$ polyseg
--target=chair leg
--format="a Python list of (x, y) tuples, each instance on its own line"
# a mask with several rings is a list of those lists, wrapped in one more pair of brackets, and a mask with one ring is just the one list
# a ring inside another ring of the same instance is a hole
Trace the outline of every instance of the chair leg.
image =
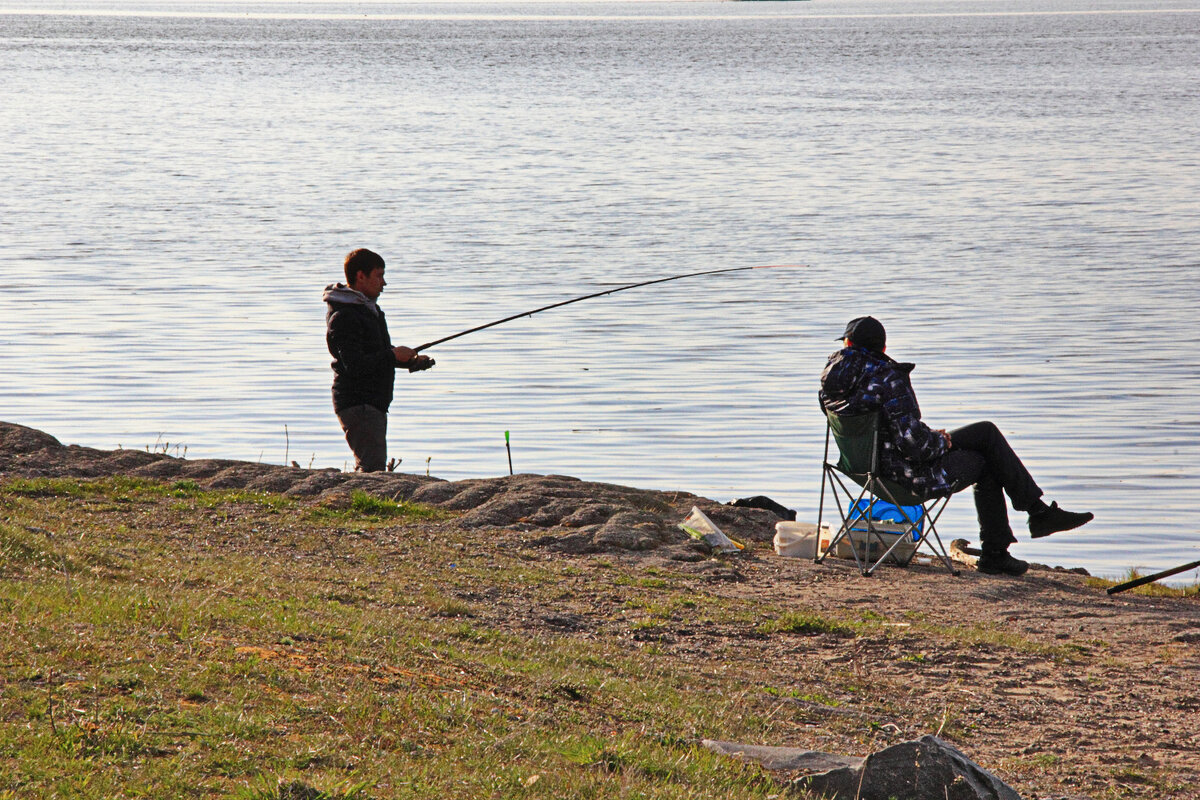
[[(868, 520), (866, 542), (868, 558), (872, 539), (877, 542), (882, 553), (863, 574), (869, 576), (904, 542), (905, 537), (911, 536), (918, 523), (909, 516), (888, 490), (886, 486), (872, 478), (868, 480), (867, 486), (873, 497), (885, 500), (900, 510), (906, 521), (906, 528), (899, 532), (894, 542), (889, 546), (875, 526), (873, 520)], [(920, 548), (919, 540), (913, 555)]]
[[(866, 488), (861, 489), (856, 498), (854, 493), (848, 489), (832, 466), (826, 462), (824, 466), (825, 473), (829, 479), (831, 492), (842, 523), (838, 533), (832, 537), (828, 545), (822, 550), (818, 547), (817, 555), (814, 559), (814, 563), (821, 563), (837, 547), (841, 540), (849, 536), (851, 525), (850, 517), (853, 511), (867, 493)], [(860, 571), (865, 575), (863, 563), (858, 556), (857, 550), (851, 545), (851, 552)], [(821, 519), (819, 516), (818, 529), (818, 536), (820, 528)], [(847, 505), (843, 507), (843, 495)]]
[[(882, 547), (884, 543), (875, 531), (871, 517), (871, 512), (876, 494), (872, 489), (874, 478), (868, 476), (856, 498), (849, 504), (847, 518), (836, 540), (849, 539), (851, 554), (855, 561), (860, 573), (864, 577), (870, 577), (876, 565), (870, 563), (871, 542), (873, 533)], [(853, 524), (866, 524), (862, 556), (861, 560), (853, 536)], [(866, 514), (859, 510), (861, 501), (869, 497)], [(847, 491), (847, 498), (853, 496), (852, 492)]]
[(933, 502), (933, 507), (926, 514), (929, 529), (925, 536), (932, 534), (936, 547), (931, 543), (930, 547), (941, 560), (951, 574), (958, 577), (961, 573), (950, 558), (936, 528), (936, 524), (949, 502), (949, 498), (945, 497)]
[[(874, 563), (868, 568), (864, 574), (868, 576), (874, 572), (876, 568), (886, 560), (904, 541), (905, 537), (911, 535), (911, 531), (903, 531), (898, 534), (896, 539)], [(882, 549), (886, 545), (886, 542), (876, 534), (878, 540)], [(907, 560), (903, 565), (907, 565)], [(919, 542), (917, 550), (920, 546)], [(914, 549), (914, 556), (916, 551)]]
[[(822, 478), (817, 528), (817, 533), (818, 541), (817, 546), (814, 550), (814, 563), (821, 563), (823, 558), (820, 547), (820, 535), (822, 528), (825, 493), (828, 476), (828, 466), (823, 460), (822, 471)], [(828, 451), (828, 440), (825, 447)]]
[(931, 524), (929, 528), (929, 534), (931, 532), (936, 543), (936, 549), (932, 543), (931, 548), (953, 576), (958, 576), (962, 573), (954, 564), (947, 551), (935, 527)]
[[(833, 536), (823, 551), (819, 543), (814, 563), (821, 563), (836, 546), (843, 536), (843, 532), (847, 527), (847, 513), (843, 506), (842, 494), (846, 495), (847, 499), (852, 496), (840, 479), (833, 471), (832, 466), (825, 462), (823, 478), (828, 477), (830, 490), (839, 516), (842, 520), (842, 525), (837, 535)], [(823, 521), (823, 516), (819, 511), (818, 528), (818, 538), (820, 533), (820, 527)], [(824, 498), (822, 494), (822, 507)]]
[(818, 539), (817, 546), (814, 550), (814, 563), (821, 563), (828, 552), (822, 553), (820, 546), (820, 536), (822, 528), (825, 494), (827, 482), (834, 497), (841, 517), (841, 507), (833, 480), (832, 467), (829, 463), (829, 454), (831, 433), (829, 424), (827, 424), (823, 457), (822, 462), (822, 479), (817, 528), (817, 535)]
[(929, 546), (933, 555), (939, 558), (953, 576), (960, 575), (949, 556), (936, 528), (936, 524), (949, 502), (949, 497), (933, 501), (932, 506), (927, 503), (921, 503), (926, 531), (917, 531), (921, 521), (912, 519), (886, 487), (880, 484), (878, 493), (899, 509), (907, 521), (908, 527), (880, 559), (871, 566), (871, 571), (878, 567), (903, 540), (903, 536), (918, 532), (919, 539), (912, 555), (916, 555), (932, 534), (933, 540)]

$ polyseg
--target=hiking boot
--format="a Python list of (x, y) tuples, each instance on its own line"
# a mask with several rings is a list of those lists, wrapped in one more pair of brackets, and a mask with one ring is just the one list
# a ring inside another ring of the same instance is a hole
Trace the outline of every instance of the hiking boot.
[(1001, 574), (1013, 576), (1022, 576), (1028, 569), (1030, 564), (1012, 556), (1007, 552), (997, 553), (985, 553), (978, 560), (976, 566), (977, 571), (986, 574), (997, 575)]
[(1093, 519), (1094, 515), (1089, 512), (1071, 512), (1061, 509), (1055, 501), (1048, 508), (1029, 516), (1028, 525), (1032, 538), (1041, 538), (1055, 533), (1069, 530), (1080, 527)]

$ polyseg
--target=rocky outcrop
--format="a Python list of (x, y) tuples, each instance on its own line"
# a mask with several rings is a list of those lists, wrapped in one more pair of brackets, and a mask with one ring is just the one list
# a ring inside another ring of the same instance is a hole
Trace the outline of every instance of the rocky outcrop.
[(202, 488), (272, 492), (337, 507), (345, 507), (354, 491), (362, 491), (381, 498), (422, 503), (462, 514), (455, 523), (463, 528), (498, 528), (513, 531), (545, 531), (545, 535), (534, 538), (534, 545), (567, 552), (658, 551), (676, 560), (694, 560), (702, 548), (676, 527), (695, 504), (729, 535), (744, 541), (770, 543), (778, 517), (768, 510), (728, 506), (684, 492), (649, 491), (614, 484), (585, 482), (569, 476), (527, 474), (450, 482), (432, 477), (402, 473), (348, 473), (333, 469), (316, 470), (231, 460), (178, 458), (162, 453), (122, 449), (108, 451), (63, 444), (47, 433), (0, 421), (0, 476), (97, 478), (119, 474), (165, 481), (191, 481)]
[(60, 441), (52, 436), (39, 430), (9, 423), (0, 423), (0, 454), (10, 454), (17, 455), (38, 452), (44, 450), (63, 447)]

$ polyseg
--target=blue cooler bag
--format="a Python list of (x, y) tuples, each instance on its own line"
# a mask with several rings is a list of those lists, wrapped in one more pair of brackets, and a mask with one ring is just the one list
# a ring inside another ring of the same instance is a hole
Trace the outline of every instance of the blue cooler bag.
[(848, 519), (852, 530), (866, 532), (865, 520), (906, 525), (912, 520), (917, 521), (912, 533), (913, 542), (920, 541), (924, 520), (924, 509), (922, 505), (898, 506), (883, 500), (862, 498), (851, 507)]

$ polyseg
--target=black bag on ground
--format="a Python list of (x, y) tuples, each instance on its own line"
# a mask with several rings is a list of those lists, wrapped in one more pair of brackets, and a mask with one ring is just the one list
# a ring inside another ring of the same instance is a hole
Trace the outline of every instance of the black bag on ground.
[(789, 521), (795, 521), (796, 517), (796, 512), (783, 506), (770, 498), (762, 495), (759, 495), (751, 497), (738, 499), (726, 504), (731, 506), (755, 508), (771, 511), (782, 519)]

